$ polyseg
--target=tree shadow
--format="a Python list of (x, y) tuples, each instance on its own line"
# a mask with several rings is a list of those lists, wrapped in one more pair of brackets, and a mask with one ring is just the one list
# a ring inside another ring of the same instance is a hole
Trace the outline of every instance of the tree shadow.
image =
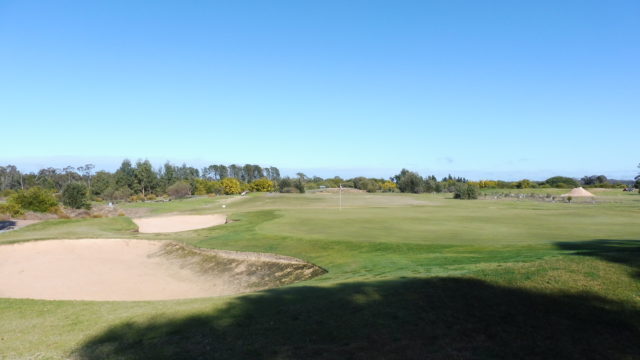
[(0, 231), (7, 230), (12, 228), (16, 226), (16, 222), (14, 221), (8, 220), (4, 221), (0, 221)]
[(90, 339), (75, 350), (72, 356), (81, 359), (392, 359), (593, 359), (640, 358), (640, 319), (638, 307), (589, 294), (549, 294), (498, 286), (480, 280), (457, 278), (412, 278), (383, 281), (342, 284), (332, 287), (292, 287), (275, 289), (237, 298), (222, 309), (186, 317), (127, 323), (115, 326)]
[(607, 261), (627, 265), (635, 270), (635, 277), (640, 277), (640, 240), (624, 240), (596, 239), (596, 240), (577, 242), (558, 242), (554, 244), (562, 250), (573, 251), (573, 255), (595, 257)]

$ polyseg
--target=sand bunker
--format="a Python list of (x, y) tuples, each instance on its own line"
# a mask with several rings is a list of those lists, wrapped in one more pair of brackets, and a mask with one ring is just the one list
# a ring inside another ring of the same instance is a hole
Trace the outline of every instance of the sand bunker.
[(222, 214), (214, 214), (212, 215), (184, 215), (168, 216), (141, 218), (132, 219), (138, 226), (140, 233), (168, 233), (192, 230), (206, 228), (214, 226), (221, 225), (226, 223), (226, 215)]
[(0, 297), (60, 300), (155, 300), (204, 297), (227, 295), (280, 286), (324, 274), (325, 270), (298, 259), (271, 254), (247, 253), (198, 249), (171, 242), (115, 239), (85, 239), (81, 240), (57, 240), (39, 241), (0, 246)]

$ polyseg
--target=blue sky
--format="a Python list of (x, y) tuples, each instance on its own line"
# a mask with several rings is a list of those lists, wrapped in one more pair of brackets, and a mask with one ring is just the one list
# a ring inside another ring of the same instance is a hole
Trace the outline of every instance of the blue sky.
[(631, 178), (637, 174), (640, 120), (640, 1), (198, 1), (0, 1), (0, 163), (11, 163), (29, 171), (40, 166), (80, 165), (90, 161), (107, 170), (117, 167), (122, 158), (148, 158), (158, 165), (167, 160), (200, 166), (212, 163), (252, 163), (323, 176), (343, 175), (391, 176), (404, 167), (440, 176), (450, 173), (471, 178), (542, 179), (554, 175), (578, 176), (601, 173), (614, 178)]

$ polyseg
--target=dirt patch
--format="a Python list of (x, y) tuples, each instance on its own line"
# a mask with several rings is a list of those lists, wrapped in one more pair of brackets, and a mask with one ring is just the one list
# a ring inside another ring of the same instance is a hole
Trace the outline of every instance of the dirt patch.
[(279, 286), (306, 279), (325, 273), (324, 269), (297, 259), (269, 254), (241, 253), (198, 249), (171, 242), (115, 239), (85, 239), (81, 240), (48, 240), (0, 246), (0, 297), (60, 300), (156, 300), (205, 297), (227, 295)]
[(222, 214), (215, 214), (211, 215), (184, 215), (166, 216), (142, 218), (136, 218), (132, 219), (138, 226), (138, 231), (141, 233), (168, 233), (185, 231), (206, 228), (224, 224), (228, 221), (226, 215)]

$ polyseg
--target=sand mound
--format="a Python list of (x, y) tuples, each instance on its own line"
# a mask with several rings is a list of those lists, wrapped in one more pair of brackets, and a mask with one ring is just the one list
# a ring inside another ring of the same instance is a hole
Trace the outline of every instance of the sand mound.
[(581, 187), (580, 187), (572, 189), (569, 193), (564, 194), (560, 195), (562, 196), (569, 197), (567, 196), (576, 197), (594, 197), (594, 195), (588, 191)]
[(212, 215), (186, 215), (166, 216), (131, 219), (138, 225), (138, 231), (141, 233), (168, 233), (185, 231), (206, 228), (214, 226), (221, 225), (226, 223), (226, 215), (220, 214), (214, 214)]
[(325, 273), (321, 268), (298, 259), (269, 254), (244, 253), (197, 249), (170, 242), (138, 240), (106, 239), (84, 239), (80, 240), (48, 240), (0, 246), (0, 297), (60, 300), (155, 300), (206, 297), (228, 295), (279, 286), (306, 279)]

